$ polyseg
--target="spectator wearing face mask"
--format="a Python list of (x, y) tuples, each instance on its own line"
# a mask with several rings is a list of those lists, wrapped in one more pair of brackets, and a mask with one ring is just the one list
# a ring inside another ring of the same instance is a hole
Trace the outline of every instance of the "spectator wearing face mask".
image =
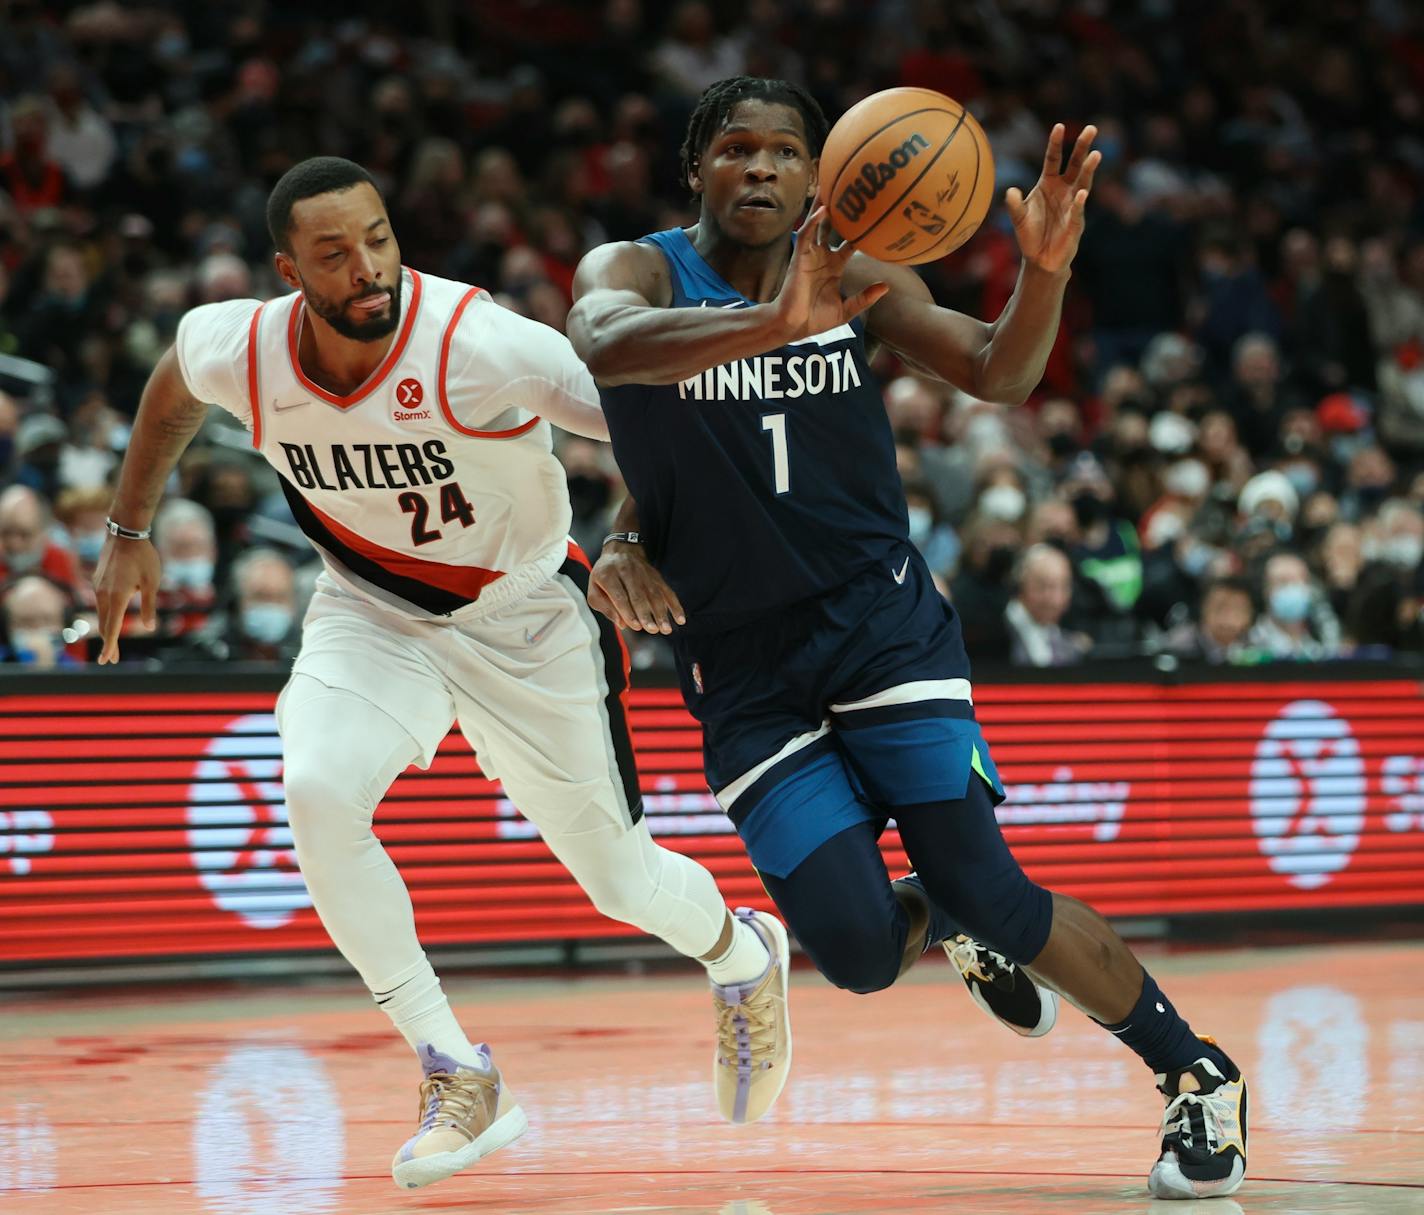
[(63, 447), (68, 437), (68, 431), (63, 421), (49, 413), (32, 413), (21, 420), (15, 432), (15, 452), (18, 462), (14, 475), (15, 482), (32, 488), (47, 501), (54, 501), (60, 489), (60, 464)]
[(1362, 549), (1366, 560), (1382, 563), (1412, 574), (1424, 558), (1424, 512), (1411, 502), (1401, 499), (1391, 499), (1382, 505), (1375, 519), (1366, 531)]
[(64, 587), (73, 588), (78, 580), (74, 556), (51, 536), (49, 511), (40, 496), (28, 486), (13, 485), (0, 494), (0, 583), (29, 574), (42, 574)]
[(1051, 545), (1039, 544), (1026, 549), (1013, 572), (1016, 592), (1005, 608), (1005, 620), (1010, 642), (1009, 660), (1016, 665), (1039, 667), (1065, 666), (1081, 661), (1091, 649), (1091, 640), (1082, 634), (1065, 631), (1062, 624), (1072, 597), (1072, 568), (1065, 554)]
[(295, 572), (287, 559), (274, 549), (258, 548), (246, 552), (235, 561), (231, 570), (233, 596), (230, 608), (214, 615), (195, 642), (197, 649), (210, 656), (241, 661), (269, 662), (288, 661), (295, 657), (300, 642), (300, 620)]
[(1016, 525), (976, 514), (962, 531), (963, 549), (958, 572), (950, 583), (950, 597), (960, 618), (966, 645), (987, 660), (1008, 660), (1009, 640), (1004, 614), (1012, 593), (1012, 572), (1022, 544), (1020, 530)]
[(162, 576), (157, 597), (160, 635), (164, 638), (182, 637), (202, 629), (212, 612), (216, 598), (214, 579), (217, 555), (215, 528), (210, 512), (196, 503), (185, 499), (173, 499), (160, 508), (153, 522), (153, 541), (162, 562)]
[(92, 578), (107, 536), (105, 522), (112, 494), (109, 489), (67, 489), (61, 493), (55, 507), (55, 517), (64, 529), (78, 568), (77, 590), (86, 607), (93, 607)]
[(1347, 614), (1350, 602), (1355, 592), (1365, 563), (1363, 540), (1360, 528), (1351, 523), (1337, 522), (1328, 529), (1320, 545), (1319, 563), (1325, 591), (1336, 614), (1342, 618)]
[(936, 578), (942, 580), (951, 576), (959, 561), (961, 549), (959, 538), (951, 527), (941, 519), (932, 493), (927, 483), (910, 480), (904, 487), (909, 529), (909, 538), (919, 551)]
[(1168, 635), (1165, 648), (1183, 660), (1204, 662), (1216, 664), (1230, 662), (1242, 657), (1255, 615), (1255, 602), (1249, 582), (1238, 577), (1221, 577), (1208, 582), (1201, 593), (1197, 622), (1180, 627)]
[(1258, 474), (1246, 483), (1238, 497), (1238, 515), (1233, 547), (1242, 563), (1249, 566), (1277, 548), (1290, 542), (1294, 533), (1294, 525), (1299, 506), (1299, 499), (1289, 480), (1279, 471), (1269, 470)]
[(1265, 610), (1249, 634), (1250, 645), (1271, 659), (1312, 661), (1337, 657), (1341, 650), (1341, 631), (1338, 619), (1325, 596), (1320, 593), (1303, 559), (1293, 553), (1278, 553), (1266, 561), (1263, 580)]
[(0, 601), (0, 615), (5, 629), (5, 646), (0, 652), (0, 661), (39, 670), (79, 665), (79, 661), (67, 650), (63, 634), (68, 620), (70, 605), (66, 592), (45, 576), (28, 575), (21, 578), (5, 591)]

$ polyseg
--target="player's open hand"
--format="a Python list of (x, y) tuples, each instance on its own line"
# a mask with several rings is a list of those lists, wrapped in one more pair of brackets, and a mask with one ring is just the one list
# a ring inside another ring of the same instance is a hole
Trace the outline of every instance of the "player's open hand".
[(780, 324), (790, 342), (836, 328), (867, 310), (889, 291), (886, 283), (874, 283), (848, 299), (842, 296), (842, 282), (846, 267), (856, 249), (848, 242), (840, 241), (830, 223), (826, 205), (815, 206), (798, 231), (793, 257), (774, 304)]
[(640, 545), (615, 541), (607, 544), (593, 568), (588, 602), (593, 608), (606, 616), (621, 628), (652, 633), (670, 634), (674, 624), (686, 624), (685, 613), (676, 594), (646, 557)]
[(161, 562), (155, 548), (148, 540), (129, 540), (108, 536), (96, 568), (94, 578), (102, 647), (98, 662), (102, 664), (119, 662), (118, 638), (129, 605), (135, 592), (140, 593), (141, 619), (149, 629), (156, 628), (156, 596), (161, 570)]
[(1008, 189), (1005, 199), (1022, 254), (1026, 260), (1046, 271), (1057, 272), (1068, 267), (1076, 254), (1083, 231), (1085, 206), (1096, 170), (1101, 161), (1101, 153), (1091, 149), (1098, 130), (1092, 124), (1084, 128), (1076, 141), (1066, 169), (1061, 166), (1065, 129), (1062, 123), (1055, 125), (1050, 135), (1040, 178), (1026, 199), (1017, 187)]

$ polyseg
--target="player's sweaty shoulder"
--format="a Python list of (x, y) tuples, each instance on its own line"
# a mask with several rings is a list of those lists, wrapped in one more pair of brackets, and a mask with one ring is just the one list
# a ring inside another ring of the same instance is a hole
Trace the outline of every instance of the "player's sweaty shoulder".
[(672, 304), (672, 286), (666, 260), (660, 251), (653, 246), (636, 242), (626, 241), (606, 244), (591, 251), (582, 260), (575, 277), (574, 294), (576, 301), (592, 292), (601, 290), (633, 293), (642, 297), (652, 306), (667, 307)]

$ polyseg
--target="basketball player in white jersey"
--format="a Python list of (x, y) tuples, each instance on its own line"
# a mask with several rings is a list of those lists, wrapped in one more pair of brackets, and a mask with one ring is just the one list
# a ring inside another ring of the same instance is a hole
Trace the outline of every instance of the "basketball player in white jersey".
[(374, 811), (394, 778), (410, 764), (427, 767), (453, 722), (602, 913), (644, 929), (708, 966), (718, 1026), (713, 1078), (721, 1113), (734, 1123), (759, 1119), (780, 1094), (792, 1056), (786, 1004), (787, 937), (773, 916), (727, 908), (705, 868), (654, 843), (644, 819), (625, 715), (626, 653), (616, 630), (587, 607), (588, 562), (567, 537), (571, 514), (563, 470), (552, 453), (551, 424), (600, 440), (608, 437), (596, 386), (562, 334), (497, 306), (484, 291), (403, 268), (382, 198), (361, 166), (333, 157), (299, 163), (274, 188), (267, 209), (278, 271), (294, 295), (207, 305), (191, 310), (147, 383), (118, 485), (95, 579), (105, 662), (117, 662), (119, 625), (135, 593), (150, 620), (160, 571), (148, 530), (170, 471), (214, 402), (237, 416), (278, 474), (295, 516), (324, 559), (291, 678), (278, 701), (286, 800), (299, 865), (325, 928), (422, 1061), (420, 1126), (392, 1161), (396, 1184), (412, 1188), (446, 1177), (515, 1139), (528, 1125), (484, 1046), (469, 1042), (418, 942), (407, 887), (371, 829)]

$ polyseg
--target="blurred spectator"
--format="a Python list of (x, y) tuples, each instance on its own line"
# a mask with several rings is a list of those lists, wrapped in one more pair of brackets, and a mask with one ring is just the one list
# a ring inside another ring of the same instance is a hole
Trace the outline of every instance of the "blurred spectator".
[(109, 506), (113, 496), (112, 491), (106, 488), (71, 488), (61, 492), (55, 507), (55, 516), (66, 532), (69, 548), (76, 559), (78, 572), (77, 587), (81, 599), (91, 605), (93, 601), (92, 578), (108, 534), (105, 523)]
[(965, 643), (971, 652), (987, 660), (1008, 660), (1010, 641), (1004, 614), (1013, 591), (1012, 574), (1022, 543), (1019, 530), (1014, 524), (977, 515), (970, 520), (961, 533), (963, 548), (959, 568), (950, 585), (950, 598), (960, 616)]
[(1354, 524), (1337, 522), (1328, 529), (1321, 543), (1319, 564), (1322, 572), (1324, 590), (1336, 615), (1343, 619), (1347, 613), (1365, 563), (1361, 530)]
[(58, 208), (67, 201), (69, 189), (63, 169), (50, 154), (48, 143), (48, 119), (44, 103), (36, 96), (20, 97), (10, 109), (11, 150), (0, 157), (0, 185), (22, 214)]
[(79, 190), (88, 191), (101, 185), (109, 175), (117, 152), (117, 142), (111, 125), (89, 102), (84, 95), (79, 70), (72, 64), (60, 63), (51, 70), (46, 110), (48, 151), (68, 180)]
[(234, 596), (230, 609), (213, 615), (195, 641), (202, 649), (216, 657), (247, 661), (289, 661), (294, 658), (300, 643), (300, 623), (295, 573), (287, 559), (274, 549), (256, 548), (245, 553), (233, 563), (231, 574)]
[(5, 628), (5, 643), (0, 661), (39, 670), (78, 665), (79, 660), (67, 651), (63, 635), (67, 622), (69, 602), (64, 591), (47, 577), (28, 575), (20, 578), (0, 595), (0, 614)]
[(204, 626), (213, 610), (217, 597), (214, 579), (217, 559), (217, 542), (212, 516), (201, 505), (179, 498), (166, 501), (156, 514), (153, 524), (153, 541), (162, 562), (162, 575), (157, 597), (160, 638), (169, 639), (193, 634)]
[(27, 574), (42, 574), (63, 587), (74, 588), (77, 577), (75, 561), (70, 552), (54, 540), (50, 533), (50, 512), (46, 503), (31, 487), (14, 485), (0, 493), (0, 584)]
[(674, 8), (669, 34), (653, 52), (652, 63), (658, 78), (665, 87), (691, 105), (708, 86), (719, 80), (741, 74), (744, 69), (743, 49), (733, 39), (717, 34), (712, 8), (701, 0), (684, 0)]
[(15, 432), (15, 453), (19, 461), (12, 478), (15, 482), (33, 489), (47, 502), (52, 501), (60, 487), (60, 463), (63, 445), (68, 436), (68, 431), (63, 421), (53, 415), (45, 413), (33, 413), (21, 420)]
[(1010, 642), (1009, 658), (1014, 664), (1041, 667), (1070, 665), (1081, 660), (1091, 648), (1091, 640), (1084, 635), (1064, 632), (1061, 623), (1070, 603), (1072, 588), (1072, 571), (1067, 557), (1058, 549), (1045, 543), (1028, 548), (1019, 560), (1015, 573), (1016, 592), (1004, 611)]
[(1231, 662), (1242, 654), (1255, 617), (1255, 606), (1250, 584), (1245, 579), (1226, 577), (1209, 581), (1201, 592), (1198, 623), (1180, 627), (1168, 636), (1165, 648), (1180, 658), (1215, 663)]
[(1272, 659), (1315, 660), (1337, 657), (1341, 648), (1341, 632), (1339, 622), (1328, 601), (1320, 592), (1304, 561), (1294, 553), (1278, 553), (1268, 559), (1265, 566), (1263, 585), (1265, 609), (1248, 636), (1250, 644)]
[(1242, 489), (1238, 499), (1238, 520), (1233, 546), (1242, 562), (1249, 564), (1292, 540), (1299, 503), (1298, 495), (1288, 478), (1277, 470), (1268, 470), (1253, 477)]
[(1282, 420), (1289, 409), (1300, 403), (1298, 396), (1286, 388), (1277, 345), (1273, 338), (1263, 333), (1253, 332), (1240, 337), (1233, 347), (1231, 360), (1232, 382), (1226, 397), (1226, 403), (1246, 448), (1253, 456), (1261, 457), (1275, 445)]
[(906, 481), (904, 487), (909, 527), (909, 540), (914, 544), (937, 579), (944, 580), (951, 577), (958, 563), (961, 549), (959, 538), (951, 527), (942, 520), (929, 486), (924, 482)]

